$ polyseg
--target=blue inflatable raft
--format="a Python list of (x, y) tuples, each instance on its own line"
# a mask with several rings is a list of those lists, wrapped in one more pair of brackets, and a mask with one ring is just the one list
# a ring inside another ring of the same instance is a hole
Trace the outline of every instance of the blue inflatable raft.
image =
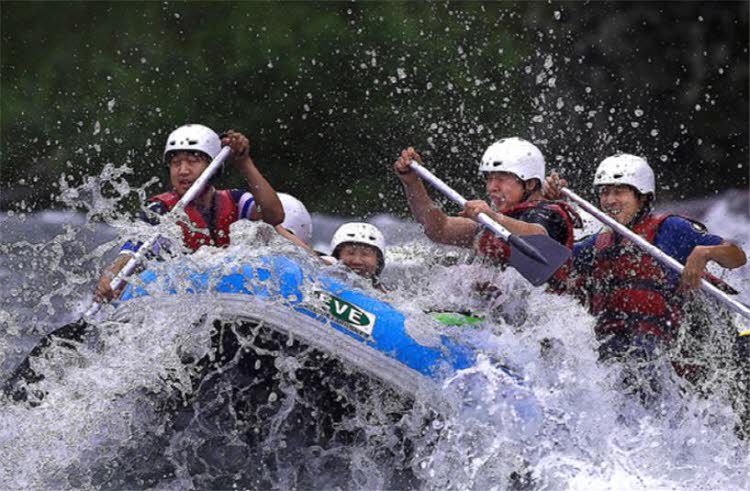
[[(430, 381), (440, 381), (475, 364), (477, 355), (473, 348), (459, 343), (434, 329), (408, 322), (404, 315), (388, 304), (353, 288), (335, 277), (308, 272), (292, 259), (282, 256), (265, 256), (253, 261), (255, 265), (243, 264), (221, 269), (215, 268), (203, 271), (174, 270), (167, 273), (143, 272), (140, 281), (126, 289), (113, 316), (114, 320), (124, 320), (142, 308), (140, 302), (147, 302), (158, 294), (158, 302), (176, 301), (186, 295), (202, 295), (204, 302), (210, 302), (217, 318), (233, 318), (265, 323), (299, 341), (325, 351), (402, 391), (413, 393)], [(523, 384), (521, 378), (508, 371), (518, 384)]]

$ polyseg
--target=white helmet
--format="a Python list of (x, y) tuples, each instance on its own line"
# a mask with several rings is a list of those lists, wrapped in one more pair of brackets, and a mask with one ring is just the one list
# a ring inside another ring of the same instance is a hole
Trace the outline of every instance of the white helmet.
[(378, 253), (378, 267), (377, 274), (380, 274), (385, 265), (385, 240), (381, 231), (373, 225), (361, 222), (354, 222), (341, 225), (334, 234), (331, 241), (332, 256), (338, 259), (341, 247), (348, 243), (369, 245), (375, 248)]
[(312, 222), (310, 214), (302, 202), (290, 195), (285, 193), (278, 193), (285, 215), (284, 221), (280, 225), (291, 232), (306, 244), (310, 245), (312, 241)]
[(175, 129), (169, 136), (165, 145), (164, 158), (166, 160), (168, 156), (169, 152), (182, 150), (191, 151), (199, 151), (205, 154), (212, 160), (217, 156), (221, 148), (221, 142), (219, 136), (211, 129), (205, 126), (198, 124), (188, 124)]
[(489, 146), (482, 156), (479, 172), (506, 172), (514, 174), (520, 179), (524, 181), (536, 178), (543, 182), (545, 178), (545, 163), (544, 158), (540, 150), (530, 142), (517, 137), (503, 138)]
[(655, 178), (653, 170), (644, 158), (628, 154), (618, 154), (604, 159), (599, 165), (596, 171), (593, 184), (595, 188), (602, 185), (628, 185), (638, 190), (642, 194), (650, 194), (655, 196)]

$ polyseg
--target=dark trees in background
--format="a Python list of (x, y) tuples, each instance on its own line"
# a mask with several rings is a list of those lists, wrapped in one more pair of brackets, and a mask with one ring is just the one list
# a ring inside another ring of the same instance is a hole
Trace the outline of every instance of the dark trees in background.
[[(468, 195), (483, 195), (475, 164), (485, 147), (501, 136), (521, 135), (538, 143), (548, 158), (548, 167), (563, 170), (580, 190), (588, 190), (597, 161), (619, 150), (645, 155), (657, 168), (661, 199), (683, 199), (748, 185), (748, 2), (540, 3), (261, 3), (3, 2), (1, 14), (0, 138), (0, 204), (8, 209), (29, 210), (57, 206), (61, 187), (78, 185), (86, 176), (97, 176), (107, 164), (133, 168), (126, 181), (135, 189), (157, 175), (163, 187), (165, 174), (161, 164), (164, 139), (171, 129), (186, 122), (201, 122), (218, 130), (239, 129), (251, 136), (255, 160), (277, 189), (297, 195), (313, 211), (349, 215), (407, 211), (390, 166), (401, 148), (410, 144), (428, 153), (430, 166)], [(138, 200), (134, 193), (120, 208), (134, 208)], [(238, 184), (230, 174), (224, 184)]]

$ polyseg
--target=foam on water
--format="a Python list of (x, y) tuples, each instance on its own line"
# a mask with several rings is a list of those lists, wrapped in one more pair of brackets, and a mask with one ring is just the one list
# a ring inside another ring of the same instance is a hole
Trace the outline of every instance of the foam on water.
[[(438, 333), (475, 347), (482, 354), (476, 366), (448, 377), (438, 389), (446, 404), (437, 411), (427, 393), (404, 399), (386, 385), (343, 368), (290, 340), (279, 341), (291, 351), (248, 341), (261, 363), (271, 363), (275, 380), (244, 381), (253, 389), (242, 395), (233, 392), (243, 364), (237, 359), (200, 375), (218, 383), (194, 386), (198, 360), (210, 354), (217, 327), (209, 304), (186, 301), (170, 308), (145, 309), (127, 323), (107, 321), (108, 307), (97, 324), (96, 334), (75, 353), (58, 347), (49, 358), (34, 361), (46, 378), (37, 387), (47, 394), (37, 408), (2, 400), (0, 424), (0, 482), (7, 488), (156, 487), (160, 488), (229, 487), (234, 481), (257, 487), (315, 487), (461, 489), (500, 489), (524, 487), (546, 489), (743, 489), (748, 485), (749, 445), (736, 437), (737, 414), (731, 405), (741, 371), (723, 356), (733, 340), (730, 329), (716, 321), (701, 353), (712, 377), (698, 390), (677, 376), (666, 360), (661, 368), (662, 391), (647, 409), (619, 388), (623, 367), (598, 363), (592, 317), (571, 298), (551, 295), (530, 286), (512, 270), (502, 273), (470, 260), (463, 250), (439, 248), (421, 236), (415, 224), (384, 216), (377, 219), (391, 242), (384, 281), (393, 289), (382, 297), (407, 316), (407, 324), (429, 345)], [(125, 219), (108, 219), (115, 229), (96, 228), (89, 218), (110, 215), (114, 202), (102, 201), (82, 215), (42, 214), (3, 220), (1, 226), (23, 238), (25, 228), (54, 223), (59, 231), (44, 242), (3, 241), (0, 268), (12, 287), (3, 297), (3, 375), (22, 358), (41, 333), (75, 318), (87, 301), (95, 278), (122, 239), (154, 231)], [(236, 223), (229, 255), (250, 263), (266, 253), (289, 254), (309, 268), (321, 268), (264, 225)], [(711, 230), (750, 248), (750, 219), (730, 195), (708, 206), (705, 221)], [(166, 259), (153, 268), (214, 268), (218, 276), (233, 269), (227, 255), (205, 247), (193, 255)], [(344, 375), (325, 388), (340, 403), (335, 421), (305, 388), (309, 380), (327, 374), (328, 369)], [(424, 311), (467, 309), (486, 320), (470, 328), (439, 326)], [(745, 268), (725, 276), (743, 291), (750, 291), (750, 275)], [(339, 268), (330, 269), (364, 290), (369, 286)], [(320, 229), (332, 228), (340, 219), (316, 216)], [(69, 198), (96, 187), (101, 181), (91, 181)], [(166, 227), (159, 232), (179, 238), (179, 229)], [(243, 326), (224, 327), (237, 336)], [(476, 293), (476, 284), (487, 284), (483, 294)], [(119, 179), (113, 170), (104, 180)], [(193, 400), (188, 412), (180, 403)]]
[[(434, 265), (418, 271), (410, 279), (399, 270), (399, 309), (408, 310), (410, 305), (418, 309), (460, 305), (478, 307), (481, 302), (464, 294), (475, 281), (486, 281), (489, 274), (500, 289), (479, 313), (489, 318), (475, 336), (486, 350), (523, 374), (543, 410), (544, 422), (531, 439), (525, 439), (517, 428), (507, 433), (489, 417), (479, 423), (462, 414), (445, 425), (453, 431), (443, 432), (440, 442), (447, 445), (436, 452), (428, 470), (420, 475), (437, 487), (491, 489), (514, 471), (525, 469), (536, 486), (546, 489), (662, 489), (745, 489), (747, 480), (748, 446), (734, 435), (736, 417), (730, 405), (726, 381), (741, 375), (737, 367), (723, 366), (710, 397), (700, 397), (664, 363), (662, 397), (649, 411), (619, 391), (620, 367), (597, 364), (592, 318), (570, 298), (552, 296), (530, 287), (511, 272), (499, 276), (487, 271), (472, 272), (473, 265), (449, 266)], [(705, 355), (717, 368), (723, 357), (715, 356), (734, 338), (725, 331), (710, 339), (724, 342)], [(414, 253), (420, 247), (408, 245), (403, 248)], [(423, 247), (429, 257), (433, 252), (429, 246)], [(400, 257), (405, 252), (398, 250), (393, 254)], [(450, 448), (461, 448), (462, 452), (451, 452)], [(429, 276), (428, 285), (419, 280)], [(490, 383), (487, 390), (499, 390)], [(515, 313), (523, 313), (520, 323)]]

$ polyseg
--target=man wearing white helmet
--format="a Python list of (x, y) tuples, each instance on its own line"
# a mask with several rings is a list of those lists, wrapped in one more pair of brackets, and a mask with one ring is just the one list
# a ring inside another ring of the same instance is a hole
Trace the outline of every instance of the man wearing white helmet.
[[(424, 227), (426, 235), (432, 240), (439, 243), (473, 248), (478, 255), (490, 258), (502, 265), (506, 264), (510, 253), (507, 243), (479, 224), (477, 218), (480, 213), (485, 213), (512, 233), (520, 236), (545, 234), (568, 247), (572, 247), (574, 235), (573, 230), (581, 221), (570, 206), (563, 202), (545, 200), (542, 194), (542, 184), (545, 178), (545, 164), (543, 155), (535, 145), (523, 139), (514, 137), (502, 139), (488, 147), (482, 158), (479, 170), (486, 178), (486, 190), (491, 204), (481, 200), (467, 201), (463, 210), (458, 217), (449, 217), (434, 205), (422, 182), (409, 166), (412, 159), (421, 162), (421, 156), (411, 147), (402, 151), (400, 158), (394, 163), (394, 169), (404, 186), (407, 199), (416, 219)], [(554, 287), (559, 278), (564, 278), (564, 267), (548, 283)]]
[[(677, 334), (685, 300), (681, 291), (698, 288), (701, 278), (705, 277), (725, 290), (730, 287), (704, 271), (708, 262), (714, 261), (726, 268), (738, 268), (746, 263), (745, 253), (736, 245), (708, 232), (701, 223), (675, 215), (652, 213), (655, 194), (655, 176), (646, 159), (628, 154), (617, 154), (603, 160), (597, 168), (593, 183), (599, 198), (600, 208), (619, 223), (626, 226), (684, 265), (685, 269), (680, 277), (624, 238), (606, 228), (576, 243), (573, 248), (574, 264), (568, 288), (587, 304), (592, 314), (598, 317), (594, 332), (602, 342), (599, 351), (602, 359), (623, 355), (635, 346), (653, 349), (672, 340)], [(559, 187), (567, 185), (554, 173), (545, 184), (545, 195), (559, 197)]]
[[(256, 167), (249, 154), (250, 142), (242, 133), (231, 130), (221, 137), (208, 127), (197, 124), (188, 124), (175, 129), (167, 139), (163, 156), (164, 162), (168, 168), (171, 190), (149, 198), (148, 213), (142, 213), (141, 218), (151, 223), (156, 221), (156, 215), (162, 215), (172, 209), (218, 154), (222, 146), (228, 146), (232, 149), (229, 159), (245, 178), (248, 190), (218, 190), (209, 182), (205, 189), (184, 209), (191, 223), (178, 222), (183, 232), (184, 246), (193, 251), (204, 245), (225, 246), (229, 244), (229, 226), (240, 218), (249, 218), (238, 213), (238, 203), (253, 201), (263, 210), (263, 220), (273, 226), (280, 224), (284, 218), (283, 208), (277, 194)], [(130, 257), (142, 244), (129, 242), (121, 248), (121, 253), (109, 269), (99, 280), (95, 294), (97, 301), (110, 300), (115, 294), (110, 287), (110, 279), (124, 267)]]
[(361, 222), (352, 222), (341, 225), (334, 234), (331, 241), (331, 255), (359, 275), (372, 280), (374, 286), (384, 291), (382, 286), (379, 282), (380, 275), (385, 266), (385, 240), (381, 231), (373, 225)]

